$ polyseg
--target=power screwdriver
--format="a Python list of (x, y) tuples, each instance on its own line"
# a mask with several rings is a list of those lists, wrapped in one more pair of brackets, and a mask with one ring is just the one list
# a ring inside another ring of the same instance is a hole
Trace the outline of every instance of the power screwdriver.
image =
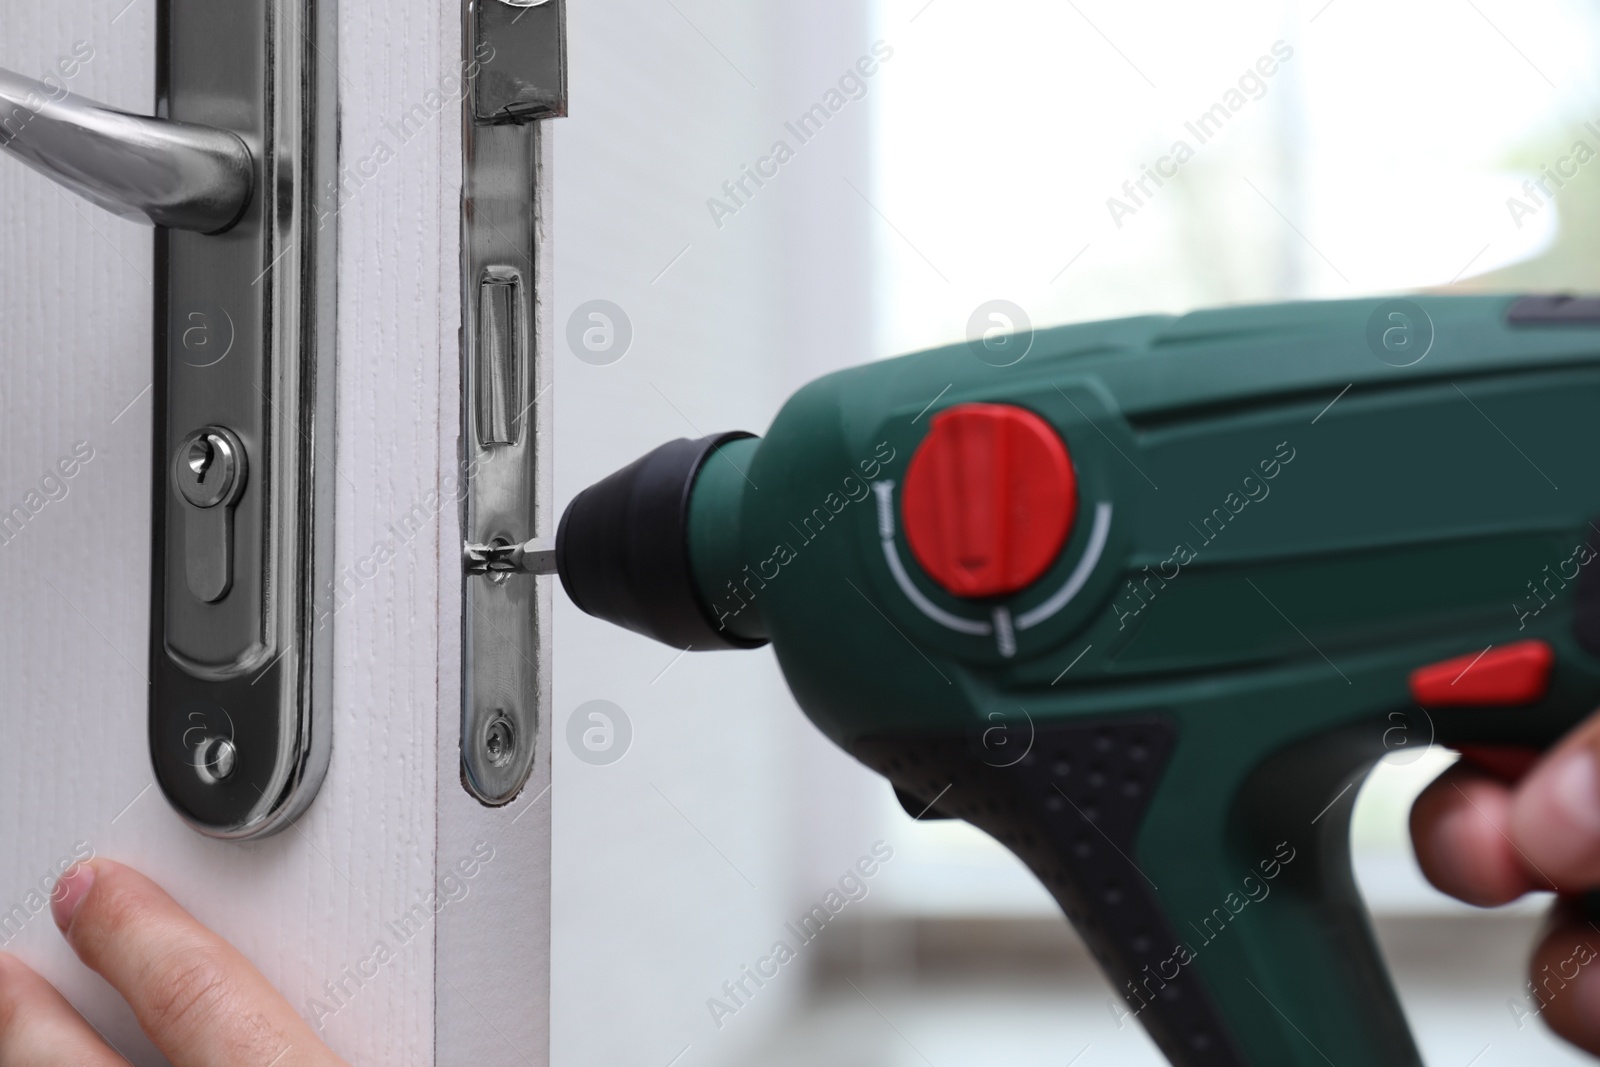
[(1349, 867), (1348, 822), (1360, 782), (1385, 752), (1437, 743), (1468, 751), (1545, 750), (1600, 702), (1600, 472), (1588, 434), (1600, 409), (1600, 299), (1551, 296), (1422, 297), (1297, 303), (1132, 318), (1038, 331), (1020, 359), (994, 360), (974, 342), (833, 372), (789, 399), (763, 439), (742, 432), (668, 443), (580, 493), (562, 516), (554, 549), (561, 582), (579, 609), (683, 650), (751, 649), (769, 642), (800, 708), (837, 744), (889, 780), (912, 816), (965, 818), (1017, 853), (1056, 899), (1134, 1016), (1178, 1067), (1400, 1066), (1421, 1064)]

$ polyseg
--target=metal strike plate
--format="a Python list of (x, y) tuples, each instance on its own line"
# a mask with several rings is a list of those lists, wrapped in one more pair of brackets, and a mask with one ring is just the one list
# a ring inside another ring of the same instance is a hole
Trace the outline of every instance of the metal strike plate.
[(484, 804), (499, 805), (514, 800), (527, 781), (549, 724), (540, 718), (549, 696), (548, 653), (549, 582), (536, 577), (550, 553), (530, 541), (553, 533), (545, 504), (550, 488), (548, 405), (542, 403), (551, 384), (547, 321), (540, 317), (549, 304), (548, 251), (542, 228), (547, 186), (539, 119), (566, 113), (564, 0), (468, 0), (464, 7), (465, 65), (473, 82), (465, 129), (462, 219), (462, 446), (464, 550), (462, 768), (463, 787)]
[(237, 224), (219, 236), (161, 228), (156, 231), (155, 406), (152, 609), (149, 738), (156, 777), (171, 804), (198, 831), (222, 838), (248, 838), (279, 831), (308, 806), (324, 775), (330, 752), (330, 598), (334, 233), (316, 199), (336, 178), (334, 5), (324, 0), (161, 0), (158, 16), (158, 116), (232, 131), (250, 148), (255, 192)]

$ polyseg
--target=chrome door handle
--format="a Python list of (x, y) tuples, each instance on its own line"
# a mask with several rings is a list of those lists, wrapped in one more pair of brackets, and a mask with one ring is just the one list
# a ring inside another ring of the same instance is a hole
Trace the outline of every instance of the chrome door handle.
[(254, 164), (247, 144), (232, 132), (199, 125), (129, 114), (79, 97), (5, 69), (0, 69), (0, 146), (76, 194), (122, 217), (165, 227), (211, 234), (227, 230), (240, 219), (252, 198)]
[(286, 828), (309, 806), (328, 767), (331, 744), (334, 474), (336, 345), (338, 171), (336, 0), (154, 0), (155, 116), (128, 114), (10, 71), (0, 69), (0, 147), (73, 193), (124, 218), (151, 223), (153, 459), (147, 738), (155, 778), (172, 807), (199, 832), (228, 840), (258, 837)]

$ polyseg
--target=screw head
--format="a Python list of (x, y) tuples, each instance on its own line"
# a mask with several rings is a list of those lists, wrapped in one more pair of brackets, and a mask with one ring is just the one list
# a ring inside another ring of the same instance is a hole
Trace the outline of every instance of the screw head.
[(495, 718), (486, 727), (484, 739), (484, 749), (491, 764), (496, 767), (502, 767), (508, 764), (515, 754), (516, 741), (514, 728), (510, 720), (502, 715)]
[(209, 785), (227, 779), (234, 771), (237, 761), (237, 750), (232, 741), (222, 737), (212, 737), (203, 742), (195, 750), (195, 765), (200, 777)]
[[(489, 570), (486, 575), (489, 582), (495, 585), (502, 585), (506, 583), (512, 574), (509, 570)], [(498, 548), (504, 548), (512, 544), (506, 537), (501, 536), (493, 539), (490, 543), (491, 547)]]

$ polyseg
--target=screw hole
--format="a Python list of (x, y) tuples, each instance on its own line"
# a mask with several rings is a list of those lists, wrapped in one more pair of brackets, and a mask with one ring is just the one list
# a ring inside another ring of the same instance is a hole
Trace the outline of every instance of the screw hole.
[[(511, 572), (503, 570), (490, 570), (486, 576), (492, 584), (501, 585), (508, 581)], [(490, 547), (498, 549), (510, 546), (512, 542), (504, 537), (496, 537), (489, 542)]]
[(486, 728), (484, 739), (484, 750), (491, 765), (498, 768), (503, 767), (510, 763), (515, 754), (516, 746), (515, 730), (510, 720), (500, 714), (490, 722)]

